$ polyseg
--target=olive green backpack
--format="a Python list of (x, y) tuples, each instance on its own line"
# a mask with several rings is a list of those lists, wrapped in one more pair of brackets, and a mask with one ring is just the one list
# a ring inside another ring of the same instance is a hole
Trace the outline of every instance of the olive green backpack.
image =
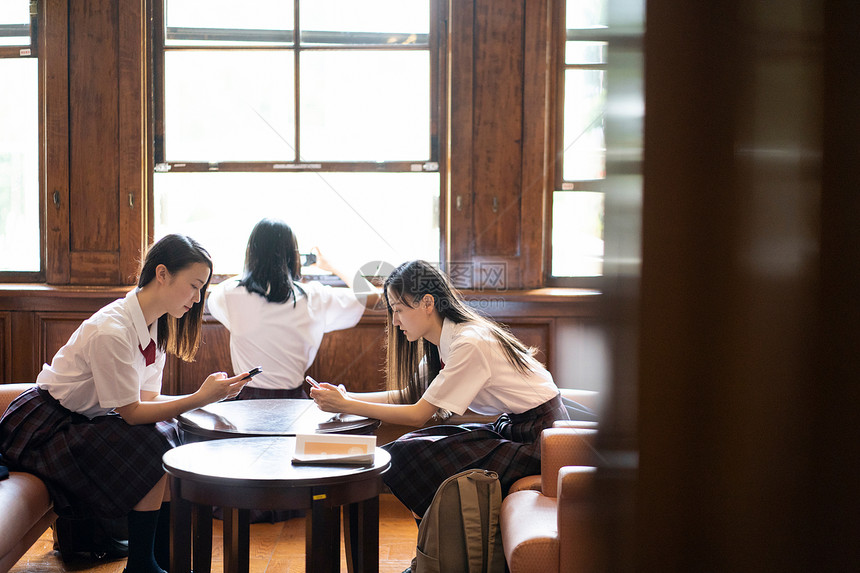
[(505, 562), (499, 525), (499, 516), (501, 504), (501, 487), (496, 472), (475, 469), (464, 471), (448, 478), (439, 487), (419, 526), (417, 554), (412, 563), (412, 573), (505, 573)]

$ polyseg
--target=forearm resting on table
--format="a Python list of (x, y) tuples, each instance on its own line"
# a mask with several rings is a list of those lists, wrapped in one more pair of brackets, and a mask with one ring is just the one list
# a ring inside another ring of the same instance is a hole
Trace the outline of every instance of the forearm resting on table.
[(359, 415), (378, 419), (384, 422), (395, 424), (419, 427), (432, 417), (437, 410), (437, 407), (422, 399), (414, 404), (393, 404), (377, 402), (364, 401), (364, 394), (358, 394), (361, 398), (350, 398), (347, 413)]
[(346, 393), (349, 398), (365, 402), (389, 404), (396, 404), (399, 396), (399, 391), (393, 391), (365, 392), (348, 392)]
[(174, 418), (189, 410), (205, 405), (203, 401), (193, 394), (178, 396), (166, 396), (156, 394), (144, 397), (142, 401), (126, 405), (115, 409), (127, 423), (133, 425), (153, 423)]

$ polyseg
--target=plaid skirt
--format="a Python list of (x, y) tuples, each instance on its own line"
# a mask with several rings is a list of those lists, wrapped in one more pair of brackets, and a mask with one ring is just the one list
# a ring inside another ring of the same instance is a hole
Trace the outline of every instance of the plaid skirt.
[(498, 473), (504, 496), (515, 481), (523, 476), (540, 474), (540, 435), (543, 429), (552, 426), (553, 421), (569, 419), (559, 394), (552, 399), (537, 407), (520, 414), (504, 414), (491, 424), (444, 425), (425, 428), (406, 434), (395, 441), (382, 446), (392, 457), (392, 468), (382, 476), (384, 481), (394, 495), (417, 515), (423, 516), (442, 482), (450, 476), (467, 469), (485, 469)]
[(292, 389), (268, 389), (245, 386), (233, 400), (277, 399), (310, 399), (303, 386)]
[(34, 388), (26, 391), (12, 402), (0, 422), (0, 451), (12, 468), (35, 474), (45, 482), (58, 515), (73, 517), (119, 517), (128, 513), (155, 485), (164, 474), (161, 458), (165, 452), (181, 443), (175, 421), (159, 422), (155, 424), (131, 425), (114, 413), (91, 419), (62, 407), (46, 390)]

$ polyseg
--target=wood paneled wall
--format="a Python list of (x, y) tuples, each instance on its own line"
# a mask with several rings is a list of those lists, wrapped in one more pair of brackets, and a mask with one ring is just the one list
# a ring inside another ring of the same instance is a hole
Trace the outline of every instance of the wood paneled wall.
[[(0, 289), (0, 383), (32, 381), (45, 363), (49, 363), (80, 323), (104, 305), (125, 295), (128, 287), (92, 287), (85, 292), (71, 287), (45, 287), (38, 289), (5, 286)], [(558, 353), (564, 350), (555, 348), (556, 330), (559, 321), (589, 324), (595, 319), (596, 297), (588, 291), (509, 292), (506, 298), (493, 295), (492, 313), (487, 313), (485, 306), (488, 298), (480, 293), (467, 293), (467, 298), (480, 311), (509, 326), (513, 333), (527, 344), (539, 349), (538, 357), (555, 373)], [(353, 391), (376, 391), (384, 385), (385, 314), (381, 311), (367, 311), (357, 327), (327, 334), (309, 374), (318, 380), (342, 382)], [(203, 337), (195, 362), (186, 363), (169, 356), (164, 376), (164, 392), (170, 394), (193, 392), (210, 373), (220, 371), (232, 373), (229, 345), (229, 331), (207, 314), (204, 318)], [(570, 376), (561, 376), (566, 382)]]
[(462, 287), (531, 288), (542, 286), (546, 277), (546, 220), (549, 215), (548, 191), (552, 185), (550, 163), (553, 157), (547, 141), (547, 124), (550, 107), (549, 62), (551, 51), (547, 0), (524, 2), (520, 0), (475, 0), (450, 3), (449, 33), (450, 53), (450, 181), (446, 212), (448, 232), (446, 251), (450, 264), (468, 264), (470, 273), (457, 275)]
[(133, 284), (141, 251), (146, 242), (148, 216), (145, 208), (147, 193), (146, 182), (152, 169), (147, 138), (148, 40), (146, 18), (147, 3), (143, 0), (82, 0), (78, 2), (48, 0), (44, 3), (42, 45), (44, 66), (43, 95), (45, 100), (43, 169), (46, 183), (46, 280), (50, 284), (103, 285)]
[(637, 390), (639, 466), (634, 500), (627, 509), (637, 524), (631, 536), (608, 540), (609, 571), (749, 571), (764, 572), (857, 571), (860, 566), (860, 482), (857, 463), (860, 325), (858, 254), (860, 250), (860, 123), (856, 105), (860, 98), (860, 3), (790, 0), (776, 4), (762, 0), (720, 0), (699, 3), (682, 0), (648, 0), (645, 42), (645, 140), (640, 311), (637, 338), (625, 347), (640, 354), (639, 371), (614, 380), (617, 391)]

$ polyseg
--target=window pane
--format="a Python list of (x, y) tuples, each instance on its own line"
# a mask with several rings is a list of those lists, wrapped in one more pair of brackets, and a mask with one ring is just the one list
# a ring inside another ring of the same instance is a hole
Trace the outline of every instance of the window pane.
[(221, 51), (215, 52), (173, 51), (165, 53), (165, 155), (169, 161), (291, 161), (295, 159), (294, 126), (293, 65), (292, 52), (283, 51)]
[(605, 64), (606, 60), (608, 43), (603, 42), (567, 41), (566, 48), (565, 60), (567, 64)]
[(605, 177), (605, 141), (604, 137), (605, 73), (600, 70), (566, 70), (564, 74), (565, 90), (563, 140), (564, 161), (563, 176), (565, 181), (598, 179)]
[(38, 63), (36, 59), (0, 59), (0, 75), (3, 79), (3, 87), (0, 91), (0, 168), (0, 271), (40, 271), (39, 183), (38, 116)]
[(282, 0), (243, 0), (239, 2), (235, 0), (168, 0), (165, 10), (165, 23), (167, 30), (165, 45), (212, 45), (238, 43), (257, 45), (276, 43), (291, 43), (293, 26), (293, 3)]
[(339, 51), (303, 52), (301, 56), (301, 115), (302, 159), (306, 161), (375, 161), (430, 160), (430, 87), (429, 54), (424, 51), (363, 51)]
[(301, 253), (316, 246), (332, 257), (356, 268), (366, 262), (380, 260), (396, 264), (416, 257), (438, 262), (440, 241), (438, 207), (440, 183), (439, 173), (155, 173), (155, 238), (171, 232), (186, 233), (199, 240), (213, 255), (216, 274), (236, 274), (242, 270), (247, 239), (253, 225), (263, 217), (276, 217), (285, 220), (295, 230)]
[(301, 3), (300, 12), (303, 43), (316, 44), (350, 43), (359, 44), (427, 44), (429, 27), (429, 2), (425, 0), (370, 0), (359, 2), (352, 0), (313, 0)]
[(30, 39), (30, 27), (29, 0), (3, 0), (0, 4), (0, 45), (5, 46), (29, 46), (31, 42)]
[(603, 217), (604, 207), (603, 194), (596, 192), (578, 191), (574, 192), (553, 192), (552, 256), (552, 275), (562, 277), (582, 277), (602, 275), (604, 250), (603, 231)]
[(566, 29), (588, 29), (593, 28), (606, 27), (608, 22), (607, 13), (607, 4), (608, 0), (578, 0), (566, 2)]

